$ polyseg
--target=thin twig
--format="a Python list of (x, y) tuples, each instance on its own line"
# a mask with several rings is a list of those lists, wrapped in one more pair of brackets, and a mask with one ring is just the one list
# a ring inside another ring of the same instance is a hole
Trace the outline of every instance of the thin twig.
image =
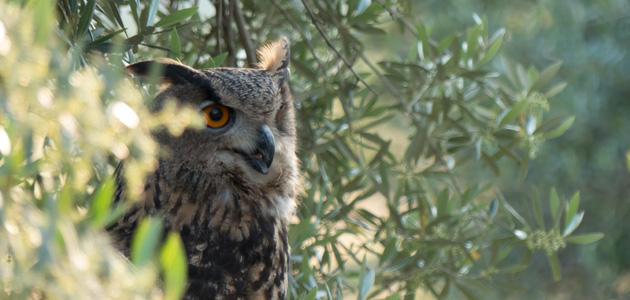
[(303, 5), (310, 17), (313, 24), (319, 32), (324, 39), (329, 48), (340, 58), (349, 69), (356, 78), (370, 91), (377, 96), (378, 94), (370, 85), (366, 83), (360, 75), (355, 71), (353, 67), (345, 57), (339, 52), (328, 38), (323, 30), (320, 26), (315, 16), (305, 0), (302, 0)]
[[(362, 59), (368, 66), (377, 76), (381, 80), (385, 86), (392, 94), (399, 104), (404, 110), (406, 114), (410, 117), (415, 126), (419, 129), (424, 127), (420, 121), (411, 109), (412, 108), (408, 107), (396, 88), (390, 82), (371, 61), (368, 60), (364, 53), (361, 53), (360, 55)], [(456, 190), (460, 196), (463, 195), (463, 191), (461, 185), (453, 173), (448, 166), (445, 160), (444, 160), (442, 152), (438, 148), (433, 142), (428, 140), (427, 142), (429, 146), (434, 153), (439, 162), (445, 167), (446, 172), (451, 180)]]
[(217, 39), (216, 45), (217, 53), (214, 54), (217, 55), (221, 53), (222, 53), (222, 47), (221, 43), (222, 39), (223, 9), (223, 0), (215, 0), (215, 5), (217, 17), (217, 25), (216, 23), (217, 32), (216, 30), (217, 35), (216, 39)]
[(232, 28), (233, 12), (232, 7), (229, 2), (228, 5), (224, 5), (224, 20), (223, 24), (225, 32), (225, 37), (227, 46), (227, 50), (228, 54), (226, 60), (227, 66), (234, 67), (236, 66), (236, 50), (234, 40), (234, 36)]
[(236, 22), (239, 33), (240, 39), (246, 53), (248, 66), (252, 67), (256, 62), (256, 53), (255, 48), (250, 38), (250, 35), (246, 25), (244, 16), (242, 11), (238, 0), (230, 0), (233, 7), (234, 18)]
[(381, 0), (377, 0), (378, 3), (389, 13), (393, 20), (398, 19), (407, 27), (409, 31), (411, 31), (414, 35), (418, 36), (418, 32), (414, 25), (408, 20), (399, 12), (397, 10), (393, 10), (389, 7)]
[(272, 0), (272, 3), (281, 13), (289, 23), (300, 35), (302, 39), (305, 43), (307, 47), (318, 64), (319, 67), (318, 72), (321, 72), (325, 74), (326, 69), (316, 53), (314, 48), (310, 41), (310, 38), (307, 38), (303, 30), (299, 30), (299, 26), (288, 12), (278, 4), (277, 0)]

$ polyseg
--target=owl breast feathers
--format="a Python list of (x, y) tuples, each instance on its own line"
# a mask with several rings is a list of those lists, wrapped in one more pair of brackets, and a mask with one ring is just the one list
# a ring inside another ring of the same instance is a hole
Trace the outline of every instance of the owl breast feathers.
[[(157, 95), (153, 109), (159, 111), (166, 101), (172, 100), (199, 108), (207, 124), (205, 129), (188, 129), (180, 136), (173, 136), (165, 132), (155, 132), (155, 138), (168, 155), (160, 160), (158, 168), (147, 180), (143, 197), (115, 224), (108, 229), (117, 247), (128, 256), (131, 238), (137, 224), (145, 216), (162, 215), (167, 230), (179, 232), (185, 247), (188, 264), (188, 285), (184, 299), (287, 299), (289, 263), (288, 224), (295, 208), (297, 188), (299, 184), (294, 104), (288, 85), (289, 44), (286, 38), (259, 49), (260, 62), (258, 69), (221, 68), (197, 70), (168, 59), (134, 63), (125, 69), (130, 73), (141, 77), (157, 73), (168, 86)], [(119, 180), (114, 201), (122, 201), (126, 194), (123, 182)], [(125, 165), (121, 163), (117, 175)]]

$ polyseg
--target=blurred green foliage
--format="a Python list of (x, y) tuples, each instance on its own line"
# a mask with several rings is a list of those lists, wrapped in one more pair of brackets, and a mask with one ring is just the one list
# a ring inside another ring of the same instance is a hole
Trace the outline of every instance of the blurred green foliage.
[(125, 207), (111, 207), (112, 173), (119, 160), (127, 160), (125, 177), (133, 193), (140, 193), (144, 176), (154, 168), (157, 150), (149, 131), (164, 125), (175, 135), (200, 120), (192, 109), (172, 106), (155, 116), (147, 111), (154, 86), (137, 90), (120, 74), (123, 64), (166, 55), (198, 68), (222, 66), (252, 66), (255, 62), (255, 46), (285, 35), (292, 41), (292, 86), (299, 109), (300, 149), (304, 179), (301, 203), (290, 233), (294, 271), (290, 283), (291, 298), (308, 299), (414, 299), (425, 292), (438, 299), (455, 298), (482, 299), (517, 290), (514, 279), (525, 272), (539, 253), (549, 261), (545, 270), (557, 281), (561, 276), (561, 261), (566, 243), (589, 244), (602, 238), (600, 233), (573, 233), (584, 218), (579, 193), (565, 201), (552, 187), (546, 206), (536, 193), (506, 198), (494, 178), (469, 174), (488, 170), (514, 185), (550, 168), (543, 165), (529, 169), (530, 159), (544, 157), (541, 144), (566, 132), (576, 120), (552, 101), (568, 84), (552, 79), (564, 68), (558, 60), (546, 61), (541, 69), (499, 57), (511, 32), (489, 22), (494, 19), (466, 13), (466, 25), (446, 24), (417, 18), (415, 10), (432, 1), (271, 1), (264, 4), (254, 1), (127, 1), (67, 0), (54, 3), (35, 0), (25, 4), (0, 3), (0, 198), (0, 248), (6, 255), (0, 272), (5, 297), (88, 298), (178, 298), (184, 287), (186, 270), (183, 249), (176, 233), (162, 240), (160, 219), (145, 219), (133, 240), (130, 264), (108, 246), (101, 229), (121, 214)]

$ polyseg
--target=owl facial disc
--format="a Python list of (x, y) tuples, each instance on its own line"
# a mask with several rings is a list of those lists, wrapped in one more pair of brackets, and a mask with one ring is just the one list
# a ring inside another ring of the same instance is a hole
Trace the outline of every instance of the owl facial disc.
[(242, 151), (237, 151), (253, 169), (262, 174), (268, 174), (269, 170), (274, 158), (275, 150), (275, 143), (273, 135), (270, 129), (266, 124), (261, 127), (256, 147), (252, 153), (246, 153)]

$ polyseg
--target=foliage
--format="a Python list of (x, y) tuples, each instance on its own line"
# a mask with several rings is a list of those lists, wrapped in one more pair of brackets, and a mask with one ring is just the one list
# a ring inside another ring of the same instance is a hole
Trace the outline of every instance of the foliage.
[[(579, 194), (564, 202), (553, 189), (546, 210), (535, 193), (530, 198), (531, 218), (522, 216), (490, 181), (462, 176), (462, 168), (488, 169), (498, 176), (505, 161), (519, 165), (521, 181), (543, 141), (562, 135), (575, 120), (562, 114), (549, 116), (550, 100), (567, 85), (550, 83), (562, 65), (556, 62), (541, 71), (502, 59), (503, 74), (491, 64), (502, 48), (505, 30), (490, 31), (487, 19), (474, 15), (474, 26), (436, 36), (432, 27), (403, 14), (414, 3), (410, 1), (271, 1), (269, 6), (253, 1), (215, 1), (211, 7), (197, 8), (198, 1), (57, 1), (57, 21), (53, 35), (51, 10), (46, 1), (34, 1), (23, 8), (3, 3), (0, 12), (6, 36), (0, 31), (0, 94), (3, 105), (0, 115), (1, 156), (0, 246), (10, 254), (2, 273), (4, 292), (11, 296), (41, 294), (51, 298), (67, 298), (77, 290), (102, 298), (111, 295), (178, 298), (185, 276), (182, 248), (176, 235), (170, 234), (159, 254), (153, 252), (161, 237), (159, 220), (150, 219), (141, 224), (133, 244), (132, 268), (107, 245), (100, 230), (119, 215), (124, 208), (110, 207), (113, 182), (107, 179), (120, 159), (138, 163), (127, 168), (125, 177), (138, 193), (145, 174), (153, 168), (157, 150), (149, 131), (164, 124), (176, 135), (198, 118), (189, 108), (173, 108), (152, 116), (128, 80), (118, 77), (123, 63), (169, 55), (195, 67), (248, 66), (255, 62), (254, 46), (284, 34), (292, 40), (292, 85), (300, 113), (300, 155), (304, 174), (302, 202), (290, 233), (294, 267), (290, 289), (292, 298), (339, 299), (352, 294), (359, 299), (412, 299), (423, 290), (441, 299), (456, 294), (473, 300), (492, 293), (495, 287), (511, 288), (511, 279), (527, 270), (533, 251), (545, 252), (555, 279), (560, 279), (559, 251), (568, 243), (591, 243), (603, 237), (599, 234), (572, 234), (585, 214), (578, 211)], [(163, 294), (154, 285), (160, 269), (163, 275)], [(79, 278), (93, 278), (91, 285), (81, 290)], [(545, 221), (545, 212), (551, 212), (551, 227)], [(66, 275), (77, 279), (69, 286)]]

